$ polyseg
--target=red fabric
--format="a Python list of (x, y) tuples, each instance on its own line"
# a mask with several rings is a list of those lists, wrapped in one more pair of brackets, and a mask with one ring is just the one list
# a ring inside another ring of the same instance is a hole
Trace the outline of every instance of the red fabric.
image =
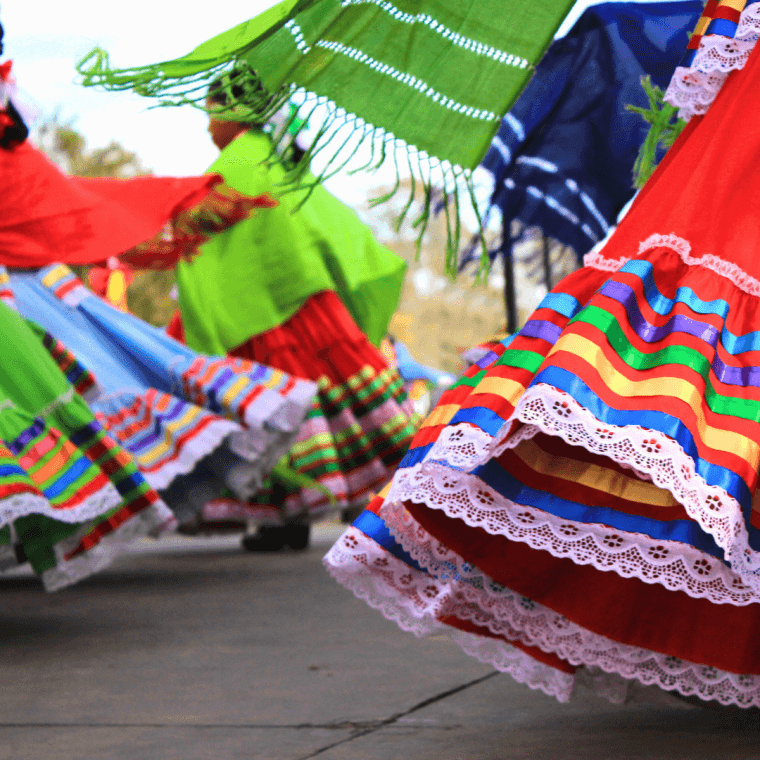
[(647, 584), (635, 578), (623, 578), (614, 572), (602, 572), (588, 565), (577, 565), (572, 560), (557, 558), (546, 552), (466, 525), (463, 521), (449, 518), (440, 510), (433, 510), (418, 504), (405, 503), (406, 507), (418, 522), (437, 539), (498, 582), (520, 594), (561, 614), (585, 628), (619, 642), (671, 655), (692, 662), (709, 665), (735, 673), (760, 674), (760, 642), (756, 633), (760, 628), (760, 604), (746, 606), (716, 605), (704, 599), (694, 599), (682, 592), (671, 591), (658, 584)]
[[(466, 632), (497, 639), (505, 641), (542, 663), (563, 672), (571, 674), (577, 669), (565, 660), (556, 655), (544, 652), (540, 649), (502, 636), (497, 636), (487, 629), (471, 621), (462, 619), (452, 615), (447, 615), (439, 618), (442, 623)], [(365, 509), (379, 516), (383, 504), (390, 488), (386, 488), (381, 492), (373, 497)]]
[[(379, 372), (388, 368), (388, 362), (380, 350), (373, 346), (357, 325), (334, 291), (323, 291), (310, 297), (291, 318), (281, 325), (251, 338), (243, 344), (231, 350), (229, 355), (264, 364), (297, 377), (314, 380), (326, 375), (334, 384), (342, 384), (350, 377), (367, 365)], [(166, 329), (167, 334), (182, 343), (186, 343), (180, 311), (176, 311)]]
[(691, 245), (691, 256), (698, 257), (709, 254), (736, 264), (745, 272), (754, 273), (757, 267), (755, 254), (760, 248), (760, 216), (747, 213), (735, 214), (732, 210), (744, 208), (760, 183), (760, 164), (754, 157), (760, 153), (760, 87), (760, 46), (756, 46), (743, 70), (731, 74), (707, 114), (692, 120), (644, 188), (612, 238), (601, 252), (603, 256), (613, 259), (636, 256), (641, 242), (653, 234), (667, 235), (671, 233), (688, 240)]
[(142, 177), (123, 179), (70, 177), (64, 174), (39, 151), (28, 143), (23, 143), (13, 150), (0, 152), (0, 176), (3, 182), (0, 197), (0, 264), (18, 268), (40, 267), (50, 263), (89, 264), (117, 255), (158, 233), (167, 221), (183, 210), (199, 203), (221, 179), (218, 175), (184, 178)]
[(379, 350), (370, 344), (367, 338), (354, 321), (335, 292), (323, 291), (310, 297), (290, 319), (278, 327), (255, 336), (233, 350), (229, 354), (273, 367), (298, 377), (314, 380), (326, 375), (334, 384), (342, 384), (368, 364), (378, 373), (388, 368), (388, 362)]
[(562, 672), (569, 674), (574, 674), (577, 668), (555, 654), (545, 652), (537, 647), (531, 646), (516, 640), (509, 639), (504, 636), (497, 636), (490, 632), (487, 628), (477, 625), (471, 621), (461, 619), (455, 616), (446, 616), (439, 619), (442, 623), (466, 632), (504, 641), (528, 655), (535, 660)]
[(184, 345), (186, 345), (185, 335), (180, 312), (178, 309), (173, 315), (170, 322), (166, 328), (166, 332), (168, 335)]
[(167, 229), (123, 253), (119, 257), (120, 261), (131, 268), (159, 270), (174, 269), (180, 260), (191, 261), (200, 253), (199, 247), (215, 234), (220, 233), (251, 215), (252, 211), (276, 207), (279, 202), (268, 194), (261, 194), (254, 197), (244, 195), (225, 185), (211, 190), (201, 202), (173, 218)]

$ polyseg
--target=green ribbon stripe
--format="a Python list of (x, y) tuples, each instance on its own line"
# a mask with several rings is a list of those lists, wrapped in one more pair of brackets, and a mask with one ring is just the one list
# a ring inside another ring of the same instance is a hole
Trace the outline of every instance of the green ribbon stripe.
[[(717, 392), (709, 378), (711, 363), (705, 356), (696, 350), (683, 346), (669, 346), (650, 353), (645, 353), (632, 346), (615, 317), (597, 306), (588, 306), (571, 321), (586, 323), (600, 330), (620, 359), (629, 367), (638, 371), (645, 371), (669, 365), (680, 365), (688, 368), (700, 375), (706, 386), (704, 395), (708, 408), (716, 414), (744, 419), (755, 422), (760, 421), (760, 402), (749, 399), (742, 399), (723, 395)], [(738, 391), (742, 386), (737, 386)]]

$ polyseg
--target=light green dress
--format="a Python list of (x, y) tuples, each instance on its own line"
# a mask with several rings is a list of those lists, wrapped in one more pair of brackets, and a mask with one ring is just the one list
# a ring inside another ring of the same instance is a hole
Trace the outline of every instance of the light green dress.
[(261, 132), (246, 131), (226, 147), (208, 171), (220, 173), (233, 189), (252, 196), (269, 193), (277, 198), (280, 206), (258, 212), (201, 246), (201, 253), (192, 263), (180, 262), (177, 273), (180, 309), (187, 343), (193, 349), (211, 354), (225, 354), (255, 335), (278, 326), (290, 318), (311, 295), (328, 289), (336, 292), (361, 330), (378, 347), (398, 303), (406, 265), (400, 257), (378, 243), (354, 212), (318, 185), (300, 209), (294, 211), (306, 191), (281, 194), (285, 171), (280, 163), (267, 161), (273, 149), (269, 138)]

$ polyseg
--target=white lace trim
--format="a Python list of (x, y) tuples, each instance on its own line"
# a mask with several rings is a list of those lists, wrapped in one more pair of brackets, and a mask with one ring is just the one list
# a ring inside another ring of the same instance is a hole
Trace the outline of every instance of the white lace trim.
[(688, 121), (692, 116), (706, 113), (724, 84), (730, 72), (743, 69), (760, 35), (760, 3), (755, 2), (746, 7), (742, 13), (734, 38), (729, 38), (719, 35), (704, 35), (690, 67), (677, 67), (664, 96), (665, 101), (679, 108), (678, 116)]
[[(524, 422), (535, 425), (547, 434), (559, 436), (569, 444), (579, 446), (649, 475), (657, 486), (669, 490), (691, 518), (697, 521), (704, 531), (710, 534), (724, 551), (726, 560), (736, 575), (757, 595), (760, 590), (760, 554), (749, 546), (748, 535), (740, 504), (721, 488), (708, 485), (695, 469), (694, 463), (677, 442), (660, 432), (632, 426), (619, 427), (602, 423), (568, 395), (546, 384), (539, 384), (532, 387), (521, 397), (514, 415)], [(718, 560), (704, 558), (699, 565), (709, 575)]]
[(499, 639), (482, 636), (452, 628), (446, 631), (448, 637), (466, 653), (484, 664), (489, 665), (501, 672), (509, 674), (514, 680), (535, 690), (539, 690), (563, 703), (569, 702), (574, 691), (577, 675), (566, 673), (540, 662), (521, 650)]
[(443, 428), (430, 450), (425, 457), (425, 462), (441, 462), (456, 470), (469, 471), (488, 460), (492, 454), (494, 442), (494, 438), (479, 428), (467, 423), (461, 423)]
[[(650, 236), (639, 245), (638, 256), (642, 255), (654, 248), (664, 247), (675, 251), (687, 265), (704, 267), (728, 279), (739, 289), (752, 296), (760, 296), (760, 280), (750, 275), (735, 263), (727, 261), (711, 254), (706, 254), (699, 257), (690, 256), (691, 246), (688, 241), (672, 233), (667, 235), (655, 234)], [(605, 257), (601, 251), (593, 251), (584, 256), (584, 265), (603, 271), (616, 272), (628, 262), (631, 258), (622, 257), (616, 260)]]
[(443, 429), (424, 459), (425, 463), (442, 464), (457, 471), (468, 472), (492, 458), (499, 455), (502, 443), (505, 438), (511, 441), (510, 447), (521, 441), (534, 436), (538, 430), (509, 419), (502, 427), (495, 437), (468, 423), (460, 423)]
[[(750, 548), (739, 505), (721, 489), (708, 486), (694, 471), (693, 460), (670, 438), (642, 428), (603, 425), (568, 396), (545, 384), (538, 384), (524, 393), (514, 417), (525, 422), (511, 436), (500, 433), (494, 438), (467, 423), (445, 428), (422, 463), (396, 472), (387, 501), (422, 503), (474, 527), (524, 543), (558, 557), (567, 557), (579, 564), (589, 564), (601, 571), (613, 571), (624, 577), (634, 577), (716, 603), (740, 606), (760, 601), (760, 558)], [(542, 431), (612, 459), (642, 478), (668, 489), (725, 551), (733, 567), (683, 542), (659, 540), (642, 534), (613, 529), (598, 523), (586, 524), (564, 519), (539, 509), (515, 503), (487, 486), (469, 471)], [(754, 556), (755, 567), (747, 558), (747, 550)], [(515, 427), (511, 420), (503, 428)]]
[(650, 651), (620, 644), (581, 627), (549, 609), (518, 595), (481, 574), (478, 583), (472, 582), (478, 571), (453, 553), (438, 545), (432, 550), (432, 559), (417, 542), (421, 540), (428, 547), (437, 543), (418, 527), (411, 544), (408, 533), (398, 536), (405, 548), (423, 566), (426, 555), (437, 568), (444, 564), (449, 580), (455, 567), (471, 580), (470, 585), (436, 578), (418, 571), (392, 556), (355, 528), (349, 528), (325, 557), (324, 563), (333, 577), (403, 629), (420, 636), (444, 630), (470, 654), (513, 676), (517, 680), (566, 702), (571, 695), (576, 677), (540, 664), (503, 642), (443, 627), (438, 618), (445, 615), (453, 615), (487, 628), (495, 634), (552, 652), (576, 666), (590, 666), (614, 677), (598, 677), (592, 669), (585, 682), (604, 696), (619, 702), (624, 697), (625, 685), (613, 676), (709, 700), (746, 707), (760, 706), (760, 676), (734, 674)]
[(427, 598), (437, 581), (409, 567), (385, 551), (355, 528), (350, 527), (324, 558), (324, 565), (333, 578), (401, 628), (419, 637), (444, 632), (468, 654), (534, 689), (538, 689), (562, 702), (568, 701), (573, 691), (574, 677), (537, 661), (504, 641), (462, 631), (446, 626), (436, 619), (436, 611), (427, 604)]
[(297, 434), (306, 416), (311, 409), (318, 390), (317, 384), (311, 381), (299, 379), (295, 387), (284, 397), (276, 391), (267, 390), (246, 408), (241, 422), (250, 429), (265, 428), (283, 432)]
[(117, 555), (124, 552), (128, 544), (137, 538), (148, 535), (155, 537), (166, 531), (176, 527), (176, 521), (170, 510), (160, 501), (141, 510), (115, 530), (105, 536), (94, 547), (68, 560), (64, 557), (77, 547), (82, 538), (92, 530), (92, 524), (83, 526), (79, 531), (54, 545), (54, 552), (56, 559), (56, 566), (43, 572), (41, 578), (46, 591), (53, 592), (71, 585), (101, 570), (111, 563)]
[[(408, 595), (428, 602), (427, 609), (417, 608), (418, 615), (449, 614), (487, 628), (493, 633), (555, 654), (573, 665), (591, 666), (646, 685), (656, 685), (666, 690), (743, 707), (760, 706), (760, 675), (730, 673), (717, 668), (681, 660), (672, 656), (616, 642), (582, 627), (550, 609), (528, 599), (497, 583), (428, 534), (400, 505), (386, 503), (382, 514), (389, 528), (406, 551), (423, 567), (427, 568), (435, 577), (418, 573), (405, 583)], [(397, 561), (396, 571), (409, 579), (411, 567)]]
[(229, 448), (231, 452), (242, 459), (244, 463), (242, 467), (230, 468), (227, 474), (228, 487), (241, 499), (252, 499), (260, 488), (265, 477), (290, 449), (298, 436), (298, 427), (291, 432), (242, 430), (229, 436)]
[(649, 584), (657, 583), (671, 590), (682, 591), (695, 598), (705, 598), (714, 603), (741, 606), (760, 601), (758, 589), (746, 585), (738, 575), (716, 558), (680, 542), (653, 539), (645, 535), (613, 529), (598, 523), (585, 524), (561, 518), (536, 508), (517, 504), (487, 487), (477, 476), (470, 474), (455, 474), (440, 465), (423, 464), (398, 472), (387, 501), (422, 503), (468, 525), (527, 544), (533, 548), (548, 551), (552, 556), (572, 559), (576, 564), (591, 565), (601, 571), (613, 571), (626, 578), (635, 577)]
[[(127, 441), (120, 441), (121, 445), (130, 452), (132, 456), (140, 467), (141, 473), (150, 486), (156, 490), (165, 490), (178, 477), (188, 475), (197, 467), (199, 463), (228, 441), (232, 435), (240, 430), (240, 426), (236, 423), (220, 418), (207, 426), (196, 436), (180, 445), (177, 455), (167, 461), (158, 469), (151, 471), (144, 470), (144, 465), (150, 465), (150, 461), (145, 463), (139, 453), (131, 450)], [(109, 434), (118, 438), (118, 430), (109, 430)]]
[(109, 482), (96, 492), (88, 497), (86, 501), (76, 507), (64, 508), (55, 508), (42, 494), (25, 493), (13, 495), (0, 500), (0, 527), (20, 517), (32, 514), (40, 514), (65, 523), (78, 523), (93, 519), (118, 506), (123, 499), (113, 484)]
[[(243, 461), (230, 472), (231, 477), (228, 485), (242, 498), (251, 498), (260, 487), (264, 477), (281, 458), (287, 453), (298, 434), (301, 420), (310, 408), (279, 398), (275, 400), (278, 417), (288, 419), (288, 425), (284, 431), (278, 426), (270, 426), (263, 420), (257, 420), (258, 427), (248, 429), (237, 422), (203, 411), (206, 415), (216, 418), (183, 444), (176, 440), (170, 425), (164, 432), (170, 448), (176, 447), (175, 456), (166, 460), (159, 468), (148, 471), (153, 462), (131, 448), (129, 438), (120, 437), (121, 423), (111, 426), (110, 421), (114, 415), (113, 410), (94, 404), (105, 427), (136, 460), (144, 477), (154, 490), (166, 490), (176, 478), (191, 474), (199, 463), (223, 446)], [(138, 397), (150, 412), (151, 405), (141, 393)]]
[(690, 257), (691, 247), (690, 243), (686, 240), (672, 233), (667, 235), (657, 234), (653, 234), (640, 243), (637, 254), (639, 256), (656, 247), (664, 247), (669, 248), (676, 252), (687, 263), (695, 263), (703, 260), (707, 258), (697, 259)]

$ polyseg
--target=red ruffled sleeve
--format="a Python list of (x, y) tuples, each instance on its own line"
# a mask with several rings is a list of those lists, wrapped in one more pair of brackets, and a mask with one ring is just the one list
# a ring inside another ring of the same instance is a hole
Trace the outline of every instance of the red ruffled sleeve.
[(0, 152), (0, 264), (15, 268), (37, 268), (56, 261), (71, 264), (91, 264), (119, 254), (160, 233), (167, 222), (185, 210), (198, 204), (221, 179), (218, 175), (182, 178), (142, 177), (123, 179), (70, 177), (64, 174), (37, 149), (26, 142), (13, 149)]
[(120, 261), (134, 269), (171, 269), (181, 260), (190, 260), (199, 252), (198, 248), (213, 235), (222, 232), (250, 215), (254, 210), (276, 206), (278, 202), (266, 194), (253, 197), (244, 195), (225, 184), (221, 184), (211, 190), (200, 203), (182, 212), (167, 222), (162, 231), (150, 239), (142, 242), (119, 256)]

